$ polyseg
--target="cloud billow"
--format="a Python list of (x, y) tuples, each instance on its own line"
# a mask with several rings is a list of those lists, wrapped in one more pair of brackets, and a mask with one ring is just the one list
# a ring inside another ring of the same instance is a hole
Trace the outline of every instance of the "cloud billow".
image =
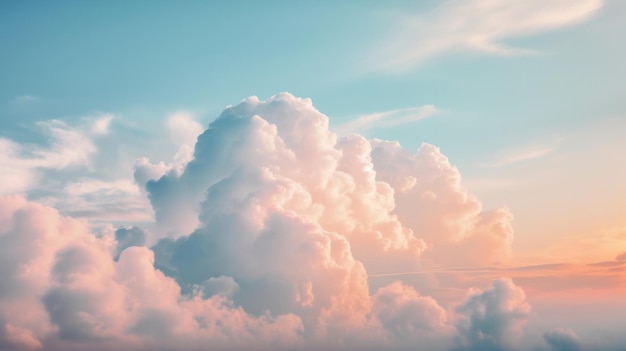
[[(283, 93), (264, 101), (252, 97), (228, 108), (199, 136), (191, 158), (168, 166), (141, 159), (135, 163), (135, 180), (145, 188), (155, 213), (155, 224), (147, 228), (122, 228), (93, 234), (84, 222), (59, 215), (57, 211), (16, 196), (3, 197), (0, 204), (0, 276), (3, 282), (0, 296), (1, 344), (16, 349), (137, 349), (192, 350), (209, 346), (215, 349), (344, 349), (407, 348), (418, 344), (429, 350), (448, 349), (456, 338), (472, 344), (476, 328), (499, 341), (515, 336), (525, 312), (522, 290), (509, 280), (496, 281), (490, 289), (475, 294), (455, 311), (444, 309), (436, 300), (399, 281), (371, 291), (367, 273), (419, 268), (423, 262), (442, 264), (485, 264), (506, 261), (512, 240), (511, 215), (506, 209), (483, 211), (480, 202), (462, 189), (459, 173), (437, 147), (425, 143), (414, 155), (392, 142), (366, 139), (356, 133), (339, 138), (328, 126), (328, 118), (313, 107), (312, 101)], [(474, 323), (483, 319), (506, 322), (502, 329), (491, 330)], [(517, 301), (516, 310), (499, 309), (510, 301)], [(490, 313), (480, 318), (475, 312), (484, 305)], [(458, 318), (469, 318), (469, 325), (455, 323)], [(451, 249), (463, 254), (450, 256)]]

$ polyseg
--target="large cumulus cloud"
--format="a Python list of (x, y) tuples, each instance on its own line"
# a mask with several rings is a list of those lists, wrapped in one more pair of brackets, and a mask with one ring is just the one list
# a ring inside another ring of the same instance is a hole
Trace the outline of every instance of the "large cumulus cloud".
[[(171, 163), (152, 164), (146, 157), (135, 162), (135, 181), (145, 189), (155, 213), (155, 223), (147, 228), (107, 228), (94, 235), (86, 223), (59, 215), (54, 209), (31, 203), (21, 197), (4, 197), (0, 203), (0, 326), (0, 348), (93, 349), (196, 349), (201, 347), (226, 348), (363, 348), (427, 346), (431, 350), (448, 348), (455, 334), (468, 345), (474, 342), (476, 329), (498, 340), (514, 335), (518, 325), (514, 320), (497, 330), (481, 329), (481, 308), (489, 310), (484, 320), (505, 320), (518, 312), (497, 307), (519, 294), (519, 288), (506, 281), (497, 281), (492, 288), (471, 298), (455, 312), (442, 307), (434, 299), (399, 281), (370, 292), (368, 271), (388, 272), (418, 268), (424, 261), (438, 265), (491, 263), (505, 260), (512, 240), (511, 215), (506, 209), (483, 211), (479, 202), (462, 188), (459, 173), (436, 147), (425, 144), (414, 154), (391, 142), (367, 139), (355, 134), (340, 138), (330, 130), (328, 118), (314, 108), (311, 101), (283, 93), (264, 101), (252, 97), (226, 109), (197, 139), (192, 156), (186, 146)], [(197, 124), (185, 124), (184, 139), (197, 134)], [(470, 324), (456, 322), (458, 315), (466, 316)]]
[(0, 346), (8, 350), (41, 348), (59, 350), (75, 348), (88, 349), (150, 348), (156, 346), (183, 349), (193, 349), (208, 342), (223, 346), (247, 345), (254, 341), (268, 344), (297, 344), (302, 325), (299, 317), (288, 314), (277, 316), (266, 315), (253, 317), (221, 295), (205, 298), (199, 293), (181, 295), (179, 284), (154, 268), (154, 253), (146, 247), (129, 247), (122, 252), (118, 261), (113, 260), (116, 243), (114, 237), (107, 235), (98, 237), (90, 233), (85, 223), (61, 216), (53, 209), (27, 202), (24, 198), (15, 196), (0, 199), (0, 278), (2, 282), (0, 293), (0, 319), (2, 323)]
[[(378, 140), (370, 141), (356, 134), (339, 139), (328, 127), (328, 118), (314, 108), (310, 100), (283, 93), (264, 101), (252, 97), (226, 109), (198, 139), (192, 160), (181, 174), (172, 170), (154, 171), (160, 167), (144, 162), (136, 165), (137, 178), (145, 180), (147, 174), (153, 174), (154, 179), (145, 182), (157, 219), (157, 231), (161, 236), (175, 239), (188, 234), (196, 228), (211, 226), (203, 212), (238, 210), (235, 201), (256, 201), (262, 197), (282, 199), (278, 202), (266, 200), (259, 207), (262, 212), (271, 209), (293, 213), (303, 221), (314, 223), (327, 231), (336, 232), (348, 240), (356, 257), (367, 265), (375, 261), (380, 265), (382, 256), (389, 269), (414, 265), (424, 251), (438, 263), (493, 263), (505, 260), (512, 240), (511, 214), (505, 208), (482, 212), (481, 203), (462, 188), (458, 171), (435, 146), (424, 144), (415, 155), (405, 150), (397, 143)], [(393, 262), (388, 261), (389, 253), (393, 254)]]

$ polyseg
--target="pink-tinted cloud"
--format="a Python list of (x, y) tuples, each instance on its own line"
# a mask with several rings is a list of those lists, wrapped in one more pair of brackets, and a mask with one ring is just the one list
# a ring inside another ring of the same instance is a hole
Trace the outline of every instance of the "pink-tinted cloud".
[[(355, 134), (339, 138), (329, 127), (328, 118), (313, 107), (311, 101), (283, 93), (264, 101), (252, 97), (228, 108), (198, 137), (192, 153), (168, 163), (153, 164), (145, 157), (134, 163), (138, 195), (147, 195), (155, 213), (155, 223), (144, 228), (108, 226), (94, 233), (87, 222), (60, 215), (55, 209), (14, 196), (0, 198), (0, 349), (90, 350), (301, 349), (360, 349), (405, 348), (420, 345), (426, 350), (515, 348), (530, 314), (525, 291), (547, 290), (541, 279), (565, 272), (569, 265), (521, 267), (501, 265), (509, 260), (513, 237), (512, 216), (506, 208), (484, 211), (481, 202), (463, 188), (459, 172), (436, 146), (424, 144), (413, 154), (394, 142), (367, 139)], [(198, 125), (186, 116), (172, 118), (183, 147), (198, 131)], [(423, 280), (377, 282), (373, 280), (408, 271), (421, 273)], [(611, 261), (567, 272), (596, 272), (620, 268), (622, 261)], [(77, 193), (110, 184), (82, 180), (65, 189)], [(484, 286), (493, 281), (485, 290), (472, 290), (464, 300), (468, 286)], [(126, 181), (117, 186), (136, 189)]]

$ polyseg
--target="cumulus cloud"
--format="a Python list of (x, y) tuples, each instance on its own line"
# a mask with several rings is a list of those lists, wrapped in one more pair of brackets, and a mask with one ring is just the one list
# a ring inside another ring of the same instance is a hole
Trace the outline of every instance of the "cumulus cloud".
[(179, 149), (178, 150), (174, 157), (173, 167), (174, 167), (180, 170), (193, 158), (193, 148), (196, 142), (197, 137), (203, 132), (204, 128), (199, 122), (195, 121), (192, 114), (182, 111), (170, 116), (167, 121), (167, 126), (172, 140)]
[(545, 340), (550, 346), (550, 350), (555, 351), (581, 351), (582, 347), (580, 341), (578, 337), (572, 330), (566, 329), (561, 328), (548, 332), (543, 335)]
[(445, 335), (450, 333), (447, 313), (435, 300), (430, 297), (421, 296), (415, 289), (396, 280), (391, 284), (381, 288), (373, 295), (373, 302), (372, 313), (383, 326), (387, 330), (394, 336), (409, 344), (418, 341), (425, 346), (426, 340), (440, 339)]
[[(106, 227), (94, 235), (85, 222), (59, 215), (56, 210), (13, 196), (0, 200), (0, 315), (2, 344), (51, 349), (196, 349), (209, 343), (215, 348), (355, 348), (406, 347), (418, 342), (432, 350), (447, 348), (455, 332), (469, 345), (485, 334), (495, 343), (514, 336), (523, 308), (523, 293), (509, 281), (497, 281), (491, 289), (476, 294), (456, 311), (470, 323), (457, 322), (437, 301), (400, 282), (380, 286), (372, 295), (367, 272), (392, 272), (415, 268), (424, 263), (444, 265), (500, 262), (507, 257), (512, 239), (511, 214), (505, 209), (483, 211), (480, 202), (462, 188), (459, 173), (437, 147), (425, 144), (413, 154), (394, 142), (367, 139), (357, 134), (340, 137), (329, 129), (329, 118), (313, 107), (312, 101), (283, 93), (262, 101), (254, 96), (228, 108), (200, 134), (185, 162), (153, 163), (143, 157), (134, 163), (135, 185), (126, 181), (107, 182), (84, 178), (64, 190), (76, 196), (124, 191), (147, 195), (155, 215), (155, 222), (147, 227)], [(200, 126), (187, 114), (174, 115), (168, 124), (174, 140), (180, 146), (193, 145)], [(494, 320), (504, 323), (494, 329), (480, 324)]]
[(395, 199), (395, 211), (402, 224), (410, 228), (416, 235), (427, 243), (428, 247), (424, 258), (432, 263), (449, 265), (468, 264), (474, 265), (500, 263), (505, 262), (510, 254), (510, 246), (513, 239), (512, 215), (505, 207), (483, 212), (481, 203), (461, 186), (461, 177), (458, 171), (441, 152), (437, 147), (424, 143), (414, 155), (395, 142), (376, 140), (371, 141), (373, 149), (371, 153), (378, 180), (387, 182), (394, 189)]
[(503, 56), (535, 54), (533, 50), (506, 45), (507, 39), (532, 35), (579, 23), (589, 19), (604, 3), (600, 0), (554, 0), (504, 1), (484, 0), (456, 1), (446, 2), (430, 12), (415, 16), (405, 15), (397, 21), (401, 24), (395, 37), (384, 51), (386, 55), (377, 63), (376, 68), (394, 72), (401, 72), (415, 67), (434, 57), (448, 53), (473, 52)]
[[(254, 97), (226, 109), (198, 139), (193, 158), (182, 172), (175, 172), (163, 164), (152, 164), (147, 160), (141, 160), (134, 166), (137, 182), (144, 181), (156, 215), (156, 233), (175, 240), (201, 226), (212, 226), (207, 221), (214, 214), (222, 215), (239, 209), (248, 202), (253, 201), (258, 212), (248, 218), (264, 218), (270, 210), (280, 210), (295, 214), (304, 221), (315, 223), (325, 230), (338, 233), (348, 240), (356, 257), (367, 265), (383, 257), (390, 262), (385, 269), (415, 264), (424, 249), (432, 256), (447, 256), (446, 244), (465, 248), (463, 255), (454, 255), (448, 261), (463, 262), (493, 262), (505, 259), (512, 240), (511, 216), (507, 209), (482, 211), (481, 204), (461, 187), (459, 173), (435, 146), (425, 145), (414, 155), (396, 143), (367, 139), (355, 134), (340, 138), (328, 128), (328, 118), (313, 107), (311, 101), (283, 93), (264, 101)], [(489, 254), (477, 253), (475, 247), (489, 247)]]
[(507, 278), (495, 280), (491, 287), (483, 291), (474, 291), (464, 303), (455, 309), (461, 319), (455, 324), (459, 333), (458, 350), (509, 350), (514, 348), (522, 335), (524, 325), (528, 319), (531, 306), (527, 303), (524, 291)]
[[(33, 349), (43, 346), (47, 350), (58, 350), (76, 347), (83, 349), (153, 349), (156, 345), (170, 349), (194, 349), (209, 342), (216, 346), (251, 345), (255, 342), (262, 342), (268, 345), (296, 345), (302, 327), (299, 317), (292, 315), (252, 317), (220, 294), (207, 299), (197, 294), (183, 296), (175, 281), (154, 268), (154, 254), (149, 248), (132, 246), (122, 251), (118, 261), (114, 261), (112, 255), (117, 245), (115, 237), (105, 235), (98, 237), (90, 233), (84, 222), (61, 216), (53, 209), (29, 202), (20, 196), (0, 198), (0, 277), (2, 281), (0, 296), (1, 345), (9, 345), (10, 349)], [(129, 234), (115, 236), (123, 241)]]

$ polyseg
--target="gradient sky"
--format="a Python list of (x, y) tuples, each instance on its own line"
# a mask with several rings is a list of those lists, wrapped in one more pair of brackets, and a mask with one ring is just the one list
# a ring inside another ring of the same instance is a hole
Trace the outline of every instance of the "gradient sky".
[[(626, 309), (626, 76), (626, 3), (618, 0), (318, 1), (277, 1), (264, 1), (1, 2), (0, 11), (0, 349), (150, 349), (156, 345), (194, 350), (208, 343), (232, 348), (343, 349), (365, 348), (471, 350), (626, 350), (622, 326)], [(327, 251), (292, 256), (298, 247), (327, 245)], [(119, 287), (115, 292), (85, 290), (90, 284)], [(351, 288), (334, 289), (341, 275)], [(151, 291), (165, 302), (145, 300)], [(159, 344), (159, 334), (168, 335), (171, 343)], [(219, 332), (205, 325), (233, 326)], [(89, 284), (81, 274), (98, 276)], [(17, 317), (19, 305), (28, 311)]]

